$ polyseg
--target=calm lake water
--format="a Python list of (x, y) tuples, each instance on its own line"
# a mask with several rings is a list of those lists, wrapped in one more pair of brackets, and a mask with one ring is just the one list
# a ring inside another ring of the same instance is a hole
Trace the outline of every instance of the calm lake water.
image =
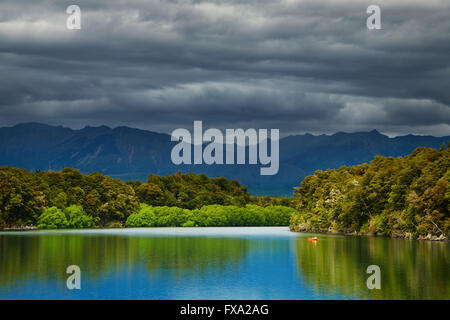
[[(319, 243), (310, 243), (307, 239), (311, 234), (292, 233), (285, 227), (235, 227), (229, 228), (155, 228), (73, 231), (0, 232), (0, 299), (450, 299), (450, 244), (442, 243), (368, 237), (318, 235)], [(81, 290), (68, 290), (66, 286), (66, 268), (70, 265), (78, 265), (81, 269)], [(366, 270), (369, 265), (378, 265), (381, 269), (381, 290), (368, 290), (366, 284), (367, 277)]]

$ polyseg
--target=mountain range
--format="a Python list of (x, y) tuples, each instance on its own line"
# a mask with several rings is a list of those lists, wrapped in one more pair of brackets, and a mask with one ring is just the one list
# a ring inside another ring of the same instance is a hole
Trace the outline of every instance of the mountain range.
[(229, 179), (236, 180), (245, 185), (252, 194), (267, 195), (292, 195), (293, 187), (299, 186), (304, 177), (319, 169), (338, 168), (344, 165), (353, 165), (369, 162), (377, 155), (398, 157), (409, 154), (418, 146), (437, 148), (450, 141), (450, 136), (441, 137), (408, 135), (391, 138), (377, 131), (349, 133), (340, 132), (330, 135), (315, 135), (307, 134), (291, 136), (280, 139), (280, 168), (278, 174), (273, 176), (260, 176), (259, 165), (175, 165), (171, 162), (170, 155), (172, 148), (177, 142), (171, 142), (171, 135), (122, 126), (113, 129), (106, 126), (92, 127), (88, 126), (79, 130), (37, 123), (24, 123), (9, 127), (0, 127), (0, 166), (10, 166), (32, 170), (60, 170), (65, 167), (78, 168), (84, 173), (97, 171), (122, 180), (135, 179), (145, 181), (150, 173), (161, 175), (172, 174), (178, 171), (200, 173), (204, 173), (211, 177), (224, 176)]

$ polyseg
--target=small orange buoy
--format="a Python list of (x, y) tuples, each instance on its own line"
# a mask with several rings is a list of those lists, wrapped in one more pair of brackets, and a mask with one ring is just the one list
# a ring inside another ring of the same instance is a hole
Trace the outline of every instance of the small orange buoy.
[(318, 241), (318, 238), (316, 237), (311, 237), (307, 239), (309, 240), (307, 241), (311, 242)]

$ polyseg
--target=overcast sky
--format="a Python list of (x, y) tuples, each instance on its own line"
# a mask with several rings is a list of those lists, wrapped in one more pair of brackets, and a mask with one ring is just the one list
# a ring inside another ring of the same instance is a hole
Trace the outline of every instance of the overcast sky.
[[(310, 132), (315, 134), (324, 133), (378, 130), (389, 135), (414, 134), (450, 135), (450, 0), (349, 1), (335, 0), (225, 0), (221, 1), (171, 0), (74, 0), (68, 1), (46, 0), (0, 0), (0, 126), (33, 121), (79, 128), (89, 125), (130, 126), (168, 133), (179, 127), (191, 128), (194, 120), (203, 120), (205, 127), (232, 128), (279, 128), (281, 135)], [(368, 30), (366, 26), (366, 8), (371, 4), (381, 5), (382, 30)], [(66, 29), (67, 5), (78, 4), (82, 11), (82, 30)]]

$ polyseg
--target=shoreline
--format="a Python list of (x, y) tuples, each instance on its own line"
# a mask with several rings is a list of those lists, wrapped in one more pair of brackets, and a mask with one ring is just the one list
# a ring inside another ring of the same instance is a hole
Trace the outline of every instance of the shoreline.
[(40, 229), (34, 226), (29, 226), (22, 228), (0, 228), (0, 232), (17, 232), (40, 231), (47, 231), (78, 230), (82, 231), (83, 230), (105, 230), (118, 229), (116, 230), (123, 229), (141, 229), (150, 228), (159, 229), (170, 228), (179, 229), (194, 228), (198, 229), (215, 228), (244, 228), (242, 227), (251, 228), (255, 228), (278, 227), (282, 227), (289, 228), (289, 225), (275, 225), (271, 226), (267, 225), (262, 225), (260, 226), (191, 226), (181, 227), (183, 226), (178, 227), (174, 226), (148, 227), (115, 227), (101, 226), (89, 228), (64, 228), (44, 229)]
[[(419, 237), (415, 238), (409, 237), (404, 236), (404, 237), (399, 236), (395, 237), (389, 236), (384, 236), (373, 234), (362, 234), (355, 231), (353, 232), (324, 231), (310, 231), (304, 230), (300, 231), (294, 229), (289, 226), (216, 226), (210, 226), (206, 227), (189, 227), (192, 228), (197, 228), (201, 229), (210, 228), (224, 228), (247, 227), (255, 228), (266, 227), (285, 227), (289, 228), (289, 231), (295, 233), (323, 234), (335, 235), (354, 236), (361, 236), (382, 238), (395, 239), (412, 240), (421, 241), (444, 242), (450, 242), (450, 240), (443, 236), (439, 237), (430, 235), (430, 234), (425, 237)], [(0, 232), (23, 232), (25, 233), (29, 231), (55, 231), (70, 230), (72, 231), (76, 230), (80, 231), (85, 230), (120, 229), (142, 229), (142, 227), (111, 227), (105, 226), (90, 228), (68, 229), (39, 229), (34, 226), (22, 226), (24, 227), (1, 228)], [(152, 228), (158, 229), (169, 228), (184, 229), (188, 227), (149, 227)]]
[(304, 233), (327, 234), (335, 235), (354, 236), (364, 236), (371, 237), (386, 238), (393, 239), (414, 240), (421, 241), (444, 242), (450, 242), (445, 236), (441, 235), (440, 237), (434, 236), (430, 234), (424, 237), (409, 237), (405, 235), (403, 236), (385, 236), (373, 234), (365, 234), (359, 233), (355, 231), (351, 232), (328, 231), (316, 231), (300, 230), (296, 230), (290, 226), (289, 227), (290, 232)]

